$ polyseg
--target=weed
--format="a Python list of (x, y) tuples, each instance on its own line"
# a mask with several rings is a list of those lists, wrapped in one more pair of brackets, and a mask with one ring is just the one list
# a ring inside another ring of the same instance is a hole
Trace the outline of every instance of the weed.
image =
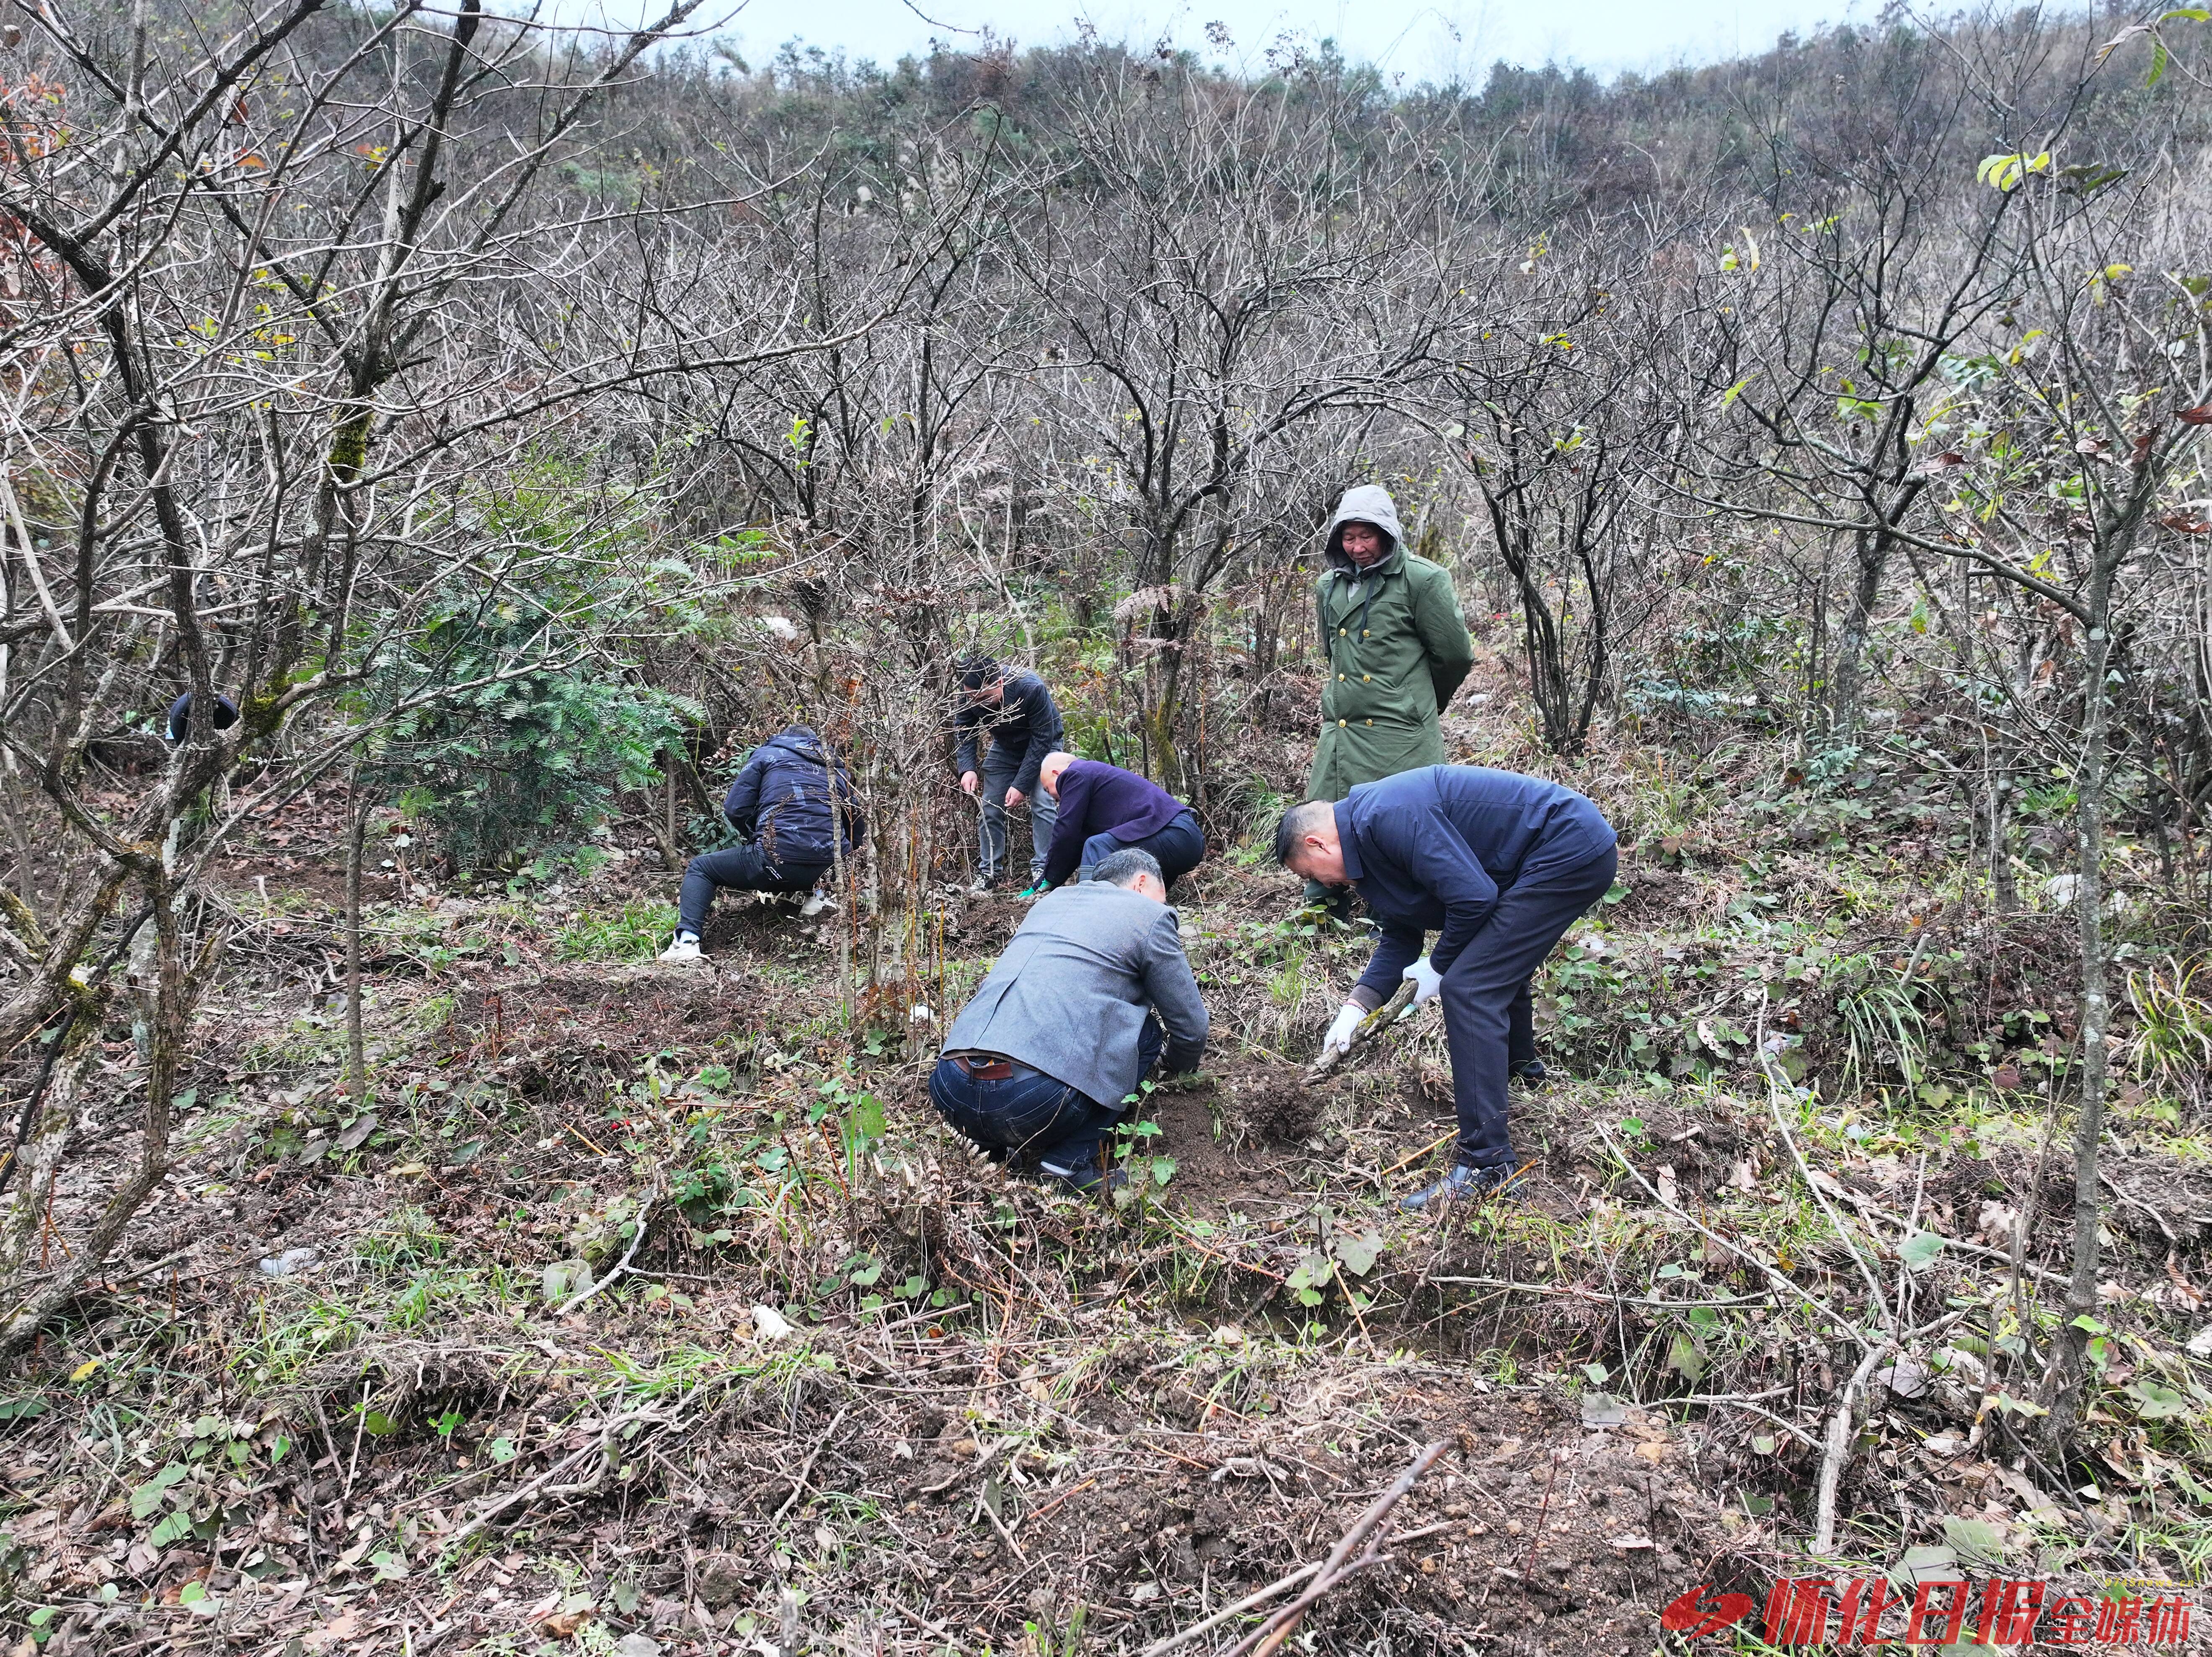
[(437, 1263), (446, 1253), (447, 1241), (422, 1208), (410, 1205), (397, 1208), (380, 1224), (365, 1233), (356, 1242), (356, 1253), (371, 1266), (381, 1270), (413, 1269)]
[(1846, 1090), (1856, 1091), (1871, 1086), (1873, 1077), (1884, 1067), (1893, 1069), (1910, 1087), (1917, 1087), (1925, 1069), (1929, 1029), (1903, 969), (1888, 967), (1863, 955), (1836, 962), (1835, 1011), (1842, 1022), (1845, 1045), (1843, 1081)]
[(643, 900), (626, 901), (617, 912), (583, 911), (556, 934), (553, 952), (557, 959), (635, 962), (651, 959), (675, 926), (676, 913), (672, 905)]
[(2138, 1023), (2128, 1054), (2136, 1073), (2145, 1081), (2179, 1087), (2193, 1096), (2202, 1088), (2206, 1073), (2212, 1071), (2212, 998), (2208, 998), (2204, 958), (2184, 959), (2170, 955), (2160, 962), (2130, 973), (2126, 992)]

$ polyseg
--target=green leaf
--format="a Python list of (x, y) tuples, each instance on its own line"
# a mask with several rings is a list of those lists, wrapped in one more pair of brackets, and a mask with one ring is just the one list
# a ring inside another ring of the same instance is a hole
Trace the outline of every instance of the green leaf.
[(494, 1439), (487, 1447), (487, 1454), (495, 1463), (501, 1464), (514, 1460), (517, 1454), (516, 1447), (510, 1438), (502, 1436)]
[(155, 1527), (149, 1538), (149, 1545), (157, 1549), (167, 1547), (191, 1534), (194, 1525), (188, 1511), (172, 1512)]
[(1730, 406), (1757, 375), (1756, 371), (1753, 375), (1748, 375), (1729, 388), (1722, 397), (1719, 405), (1723, 410)]
[(2007, 1548), (2004, 1533), (1998, 1527), (1985, 1521), (1947, 1515), (1942, 1523), (1946, 1539), (1961, 1558), (1989, 1564), (2001, 1562)]
[(1695, 1341), (1686, 1332), (1676, 1332), (1671, 1342), (1664, 1366), (1693, 1384), (1702, 1378), (1708, 1367), (1706, 1357)]
[(185, 1477), (187, 1469), (180, 1464), (172, 1462), (156, 1473), (153, 1478), (134, 1489), (130, 1501), (133, 1518), (142, 1520), (149, 1517), (161, 1504), (165, 1492)]
[(2137, 1414), (2146, 1420), (2166, 1419), (2190, 1413), (2189, 1399), (2181, 1393), (2148, 1380), (2139, 1380), (2125, 1389), (2135, 1403)]
[(1931, 1265), (1942, 1253), (1947, 1241), (1939, 1234), (1923, 1231), (1912, 1233), (1899, 1244), (1899, 1255), (1910, 1270), (1923, 1270)]
[(1334, 1251), (1342, 1268), (1355, 1277), (1364, 1277), (1370, 1271), (1386, 1246), (1382, 1238), (1376, 1232), (1370, 1230), (1354, 1238), (1339, 1238), (1334, 1244)]
[(363, 1423), (364, 1430), (369, 1435), (380, 1437), (392, 1435), (398, 1430), (398, 1423), (391, 1417), (382, 1411), (370, 1411), (366, 1413)]
[(1150, 1166), (1152, 1181), (1155, 1187), (1164, 1187), (1174, 1176), (1178, 1168), (1176, 1160), (1170, 1156), (1161, 1156), (1152, 1158)]

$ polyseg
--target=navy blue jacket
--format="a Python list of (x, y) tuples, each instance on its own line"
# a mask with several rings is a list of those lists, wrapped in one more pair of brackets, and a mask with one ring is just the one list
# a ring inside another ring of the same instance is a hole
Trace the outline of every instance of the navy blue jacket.
[[(752, 751), (730, 789), (723, 808), (725, 816), (740, 834), (757, 841), (770, 860), (781, 865), (829, 865), (834, 860), (825, 745), (811, 728), (795, 724)], [(848, 770), (842, 760), (835, 762), (844, 852), (849, 856), (866, 820), (856, 803)]]
[(1011, 784), (1026, 797), (1036, 792), (1039, 770), (1045, 756), (1059, 748), (1065, 740), (1061, 717), (1048, 689), (1036, 674), (1015, 672), (1006, 675), (1003, 699), (997, 706), (962, 699), (954, 719), (957, 739), (955, 774), (977, 770), (978, 728), (988, 728), (994, 755), (1013, 756), (1018, 766)]
[(1358, 986), (1381, 1002), (1395, 992), (1407, 966), (1419, 957), (1426, 931), (1440, 933), (1429, 957), (1436, 971), (1445, 972), (1490, 920), (1502, 891), (1526, 877), (1578, 868), (1616, 845), (1616, 835), (1590, 800), (1572, 790), (1539, 778), (1484, 768), (1431, 765), (1356, 787), (1334, 808), (1347, 874), (1374, 914), (1382, 935)]
[[(188, 732), (192, 701), (191, 692), (187, 691), (174, 701), (168, 713), (166, 728), (168, 740), (173, 744), (182, 744)], [(239, 715), (237, 706), (226, 695), (217, 693), (214, 724), (216, 730), (227, 729), (237, 724)]]
[(1060, 885), (1079, 866), (1085, 843), (1092, 835), (1107, 834), (1126, 843), (1144, 840), (1158, 832), (1188, 808), (1147, 778), (1097, 761), (1073, 760), (1066, 766), (1058, 780), (1058, 814), (1043, 871), (1048, 883)]

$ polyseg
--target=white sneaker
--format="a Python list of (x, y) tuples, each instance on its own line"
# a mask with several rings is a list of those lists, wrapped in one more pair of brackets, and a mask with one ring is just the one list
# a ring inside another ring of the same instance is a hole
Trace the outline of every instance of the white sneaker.
[(667, 949), (661, 952), (659, 958), (661, 962), (685, 963), (702, 962), (704, 958), (698, 938), (680, 933)]
[(804, 918), (810, 918), (837, 907), (834, 900), (823, 890), (817, 889), (811, 893), (800, 907), (799, 913)]

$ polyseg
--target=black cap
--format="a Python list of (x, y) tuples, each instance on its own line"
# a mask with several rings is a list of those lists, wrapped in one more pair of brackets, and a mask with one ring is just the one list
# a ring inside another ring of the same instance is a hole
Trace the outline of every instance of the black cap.
[(980, 654), (971, 654), (962, 659), (957, 665), (962, 688), (973, 692), (996, 682), (1002, 677), (999, 664), (994, 659)]

